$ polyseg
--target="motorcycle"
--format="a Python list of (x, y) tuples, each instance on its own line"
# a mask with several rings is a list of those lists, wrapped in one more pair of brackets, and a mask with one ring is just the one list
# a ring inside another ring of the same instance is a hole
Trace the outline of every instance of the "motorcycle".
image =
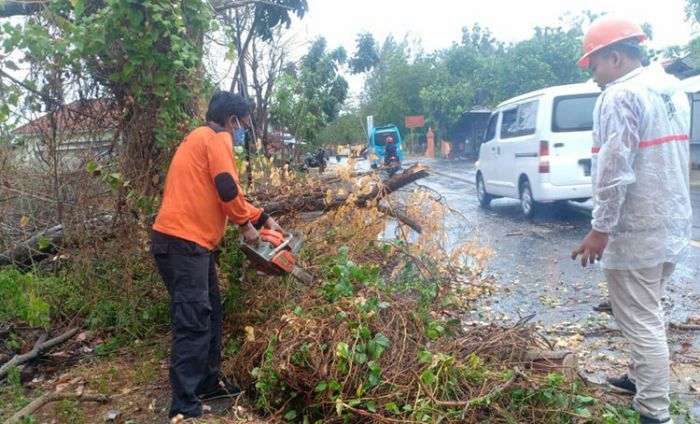
[(384, 167), (386, 170), (389, 178), (393, 177), (401, 168), (401, 164), (399, 158), (396, 156), (386, 157), (384, 163)]

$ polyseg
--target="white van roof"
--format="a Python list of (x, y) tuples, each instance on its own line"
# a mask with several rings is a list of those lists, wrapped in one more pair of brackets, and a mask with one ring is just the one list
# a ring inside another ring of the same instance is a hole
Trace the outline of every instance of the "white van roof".
[(497, 107), (497, 109), (532, 98), (544, 95), (557, 96), (561, 95), (592, 94), (600, 93), (600, 88), (590, 80), (588, 82), (582, 83), (562, 85), (549, 87), (523, 94), (509, 99), (501, 103)]
[(680, 81), (680, 86), (683, 91), (687, 93), (693, 93), (700, 92), (700, 74), (695, 76), (689, 77)]

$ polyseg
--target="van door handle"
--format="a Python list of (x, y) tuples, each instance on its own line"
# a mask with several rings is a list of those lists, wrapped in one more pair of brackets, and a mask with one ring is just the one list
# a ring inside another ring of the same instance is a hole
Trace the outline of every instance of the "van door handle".
[(553, 146), (556, 148), (564, 147), (564, 143), (555, 143)]

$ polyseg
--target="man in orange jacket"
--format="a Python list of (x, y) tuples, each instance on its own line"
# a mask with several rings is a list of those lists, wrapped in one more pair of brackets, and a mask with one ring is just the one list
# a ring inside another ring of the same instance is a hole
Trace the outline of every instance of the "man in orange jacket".
[(172, 390), (172, 399), (169, 416), (197, 417), (202, 415), (201, 401), (239, 394), (239, 388), (227, 381), (220, 372), (222, 331), (222, 306), (216, 271), (214, 250), (224, 234), (228, 220), (238, 226), (247, 241), (255, 244), (259, 239), (258, 229), (263, 227), (283, 231), (273, 218), (246, 201), (240, 187), (233, 150), (232, 135), (238, 138), (250, 121), (250, 106), (241, 96), (228, 92), (218, 92), (210, 101), (205, 124), (189, 133), (177, 149), (168, 172), (161, 206), (153, 227), (152, 250), (160, 273), (171, 298), (172, 343), (169, 378)]

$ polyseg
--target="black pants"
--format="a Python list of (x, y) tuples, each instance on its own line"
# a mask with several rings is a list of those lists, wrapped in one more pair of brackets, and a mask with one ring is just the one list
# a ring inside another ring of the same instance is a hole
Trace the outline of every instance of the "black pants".
[(172, 390), (172, 399), (169, 417), (182, 414), (186, 417), (195, 417), (202, 414), (201, 403), (195, 394), (217, 389), (221, 362), (222, 312), (221, 299), (215, 267), (215, 258), (214, 253), (193, 242), (153, 231), (152, 238), (152, 252), (171, 299), (172, 345), (171, 352), (169, 378)]

